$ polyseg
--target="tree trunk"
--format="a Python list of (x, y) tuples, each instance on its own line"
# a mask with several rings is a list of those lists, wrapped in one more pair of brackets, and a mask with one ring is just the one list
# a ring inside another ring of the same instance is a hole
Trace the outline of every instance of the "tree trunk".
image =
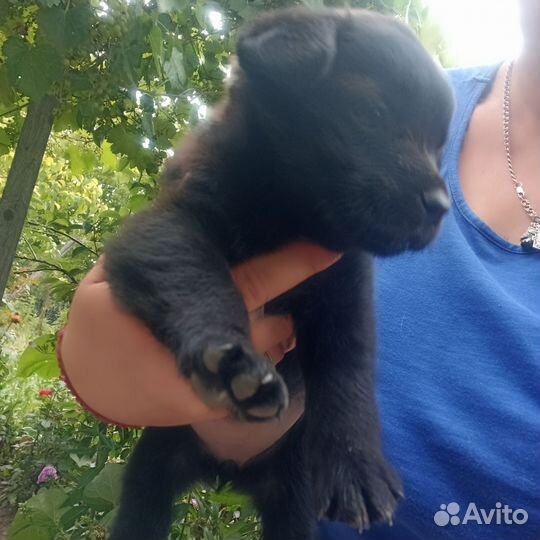
[(56, 100), (53, 96), (46, 96), (30, 103), (7, 179), (0, 203), (0, 300), (2, 299), (27, 213), (53, 123)]

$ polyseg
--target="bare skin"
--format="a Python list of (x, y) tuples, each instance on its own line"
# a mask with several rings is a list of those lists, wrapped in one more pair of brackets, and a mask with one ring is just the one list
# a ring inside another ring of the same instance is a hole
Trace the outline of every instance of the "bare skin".
[[(262, 424), (246, 424), (227, 418), (227, 411), (211, 409), (200, 400), (188, 381), (179, 375), (171, 352), (158, 342), (141, 322), (125, 312), (114, 300), (100, 261), (81, 283), (73, 302), (61, 349), (65, 369), (80, 398), (96, 412), (116, 423), (137, 426), (159, 426), (192, 424), (206, 443), (220, 457), (241, 463), (265, 450), (281, 437), (303, 413), (303, 403), (301, 399), (292, 402), (279, 421)], [(260, 308), (266, 303), (336, 262), (340, 256), (313, 245), (294, 244), (269, 255), (256, 258), (233, 269), (233, 278), (242, 294), (251, 317), (252, 340), (258, 353), (267, 353), (274, 362), (279, 362), (287, 351), (294, 347), (294, 329), (291, 319), (283, 317), (260, 317)]]
[[(461, 184), (466, 200), (474, 212), (500, 236), (513, 244), (520, 244), (520, 238), (528, 228), (531, 221), (520, 205), (508, 173), (503, 140), (502, 109), (506, 64), (499, 70), (490, 95), (475, 110), (464, 142), (460, 165)], [(511, 93), (511, 126), (512, 160), (518, 180), (523, 184), (528, 198), (536, 211), (540, 210), (540, 35), (537, 29), (540, 28), (540, 3), (530, 0), (521, 0), (522, 18), (525, 46), (523, 53), (515, 62)]]

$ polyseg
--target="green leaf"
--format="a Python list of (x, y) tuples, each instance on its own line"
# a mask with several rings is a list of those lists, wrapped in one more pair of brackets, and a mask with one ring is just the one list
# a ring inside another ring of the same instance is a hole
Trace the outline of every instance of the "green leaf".
[(116, 170), (118, 163), (118, 159), (112, 151), (111, 147), (112, 147), (111, 143), (104, 141), (101, 147), (102, 152), (101, 155), (101, 162), (108, 168), (112, 170)]
[(57, 6), (61, 4), (62, 0), (38, 0), (38, 3), (46, 7), (48, 7)]
[(7, 58), (8, 62), (12, 62), (14, 63), (21, 59), (28, 51), (29, 49), (27, 42), (18, 36), (13, 36), (7, 39), (3, 47), (3, 53)]
[(30, 499), (26, 503), (22, 509), (18, 511), (14, 520), (8, 532), (7, 540), (54, 540), (59, 529), (59, 524), (61, 517), (69, 510), (62, 507), (68, 497), (64, 489), (57, 487), (52, 488), (42, 489)]
[(8, 72), (11, 82), (25, 94), (34, 99), (41, 97), (47, 93), (53, 83), (61, 78), (63, 71), (62, 61), (56, 50), (51, 45), (42, 45), (38, 47), (29, 47), (21, 38), (11, 37), (4, 46), (4, 53), (7, 57)]
[(72, 91), (76, 92), (81, 91), (87, 91), (93, 88), (92, 82), (87, 73), (80, 73), (75, 71), (70, 71), (67, 76), (67, 80), (68, 79), (71, 85)]
[(7, 1), (0, 1), (0, 23), (1, 23), (5, 22), (8, 18), (10, 13), (10, 8)]
[(72, 145), (66, 149), (66, 156), (69, 161), (72, 173), (76, 176), (81, 175), (86, 172), (93, 170), (96, 164), (96, 157), (94, 153), (90, 151), (82, 151), (79, 146)]
[(187, 79), (183, 61), (183, 54), (177, 48), (173, 48), (172, 50), (170, 59), (165, 62), (164, 68), (165, 74), (168, 79), (172, 89), (175, 90), (182, 90), (184, 87)]
[[(63, 530), (69, 529), (74, 526), (76, 522), (80, 517), (88, 512), (87, 506), (79, 505), (69, 507), (66, 513), (62, 517), (60, 521), (61, 526)], [(66, 500), (66, 507), (69, 503)]]
[(11, 139), (5, 129), (0, 129), (0, 156), (6, 154), (11, 150), (12, 144)]
[(66, 23), (66, 18), (64, 9), (57, 7), (44, 7), (39, 10), (38, 19), (37, 17), (40, 33), (40, 37), (58, 49), (64, 50), (66, 46), (66, 33), (65, 29)]
[(252, 506), (249, 497), (235, 491), (230, 485), (226, 485), (221, 490), (213, 492), (209, 492), (208, 496), (208, 500), (212, 502), (231, 507), (251, 508)]
[(66, 153), (66, 157), (68, 158), (70, 166), (71, 172), (76, 176), (81, 175), (85, 170), (83, 161), (78, 147), (71, 146), (67, 149)]
[(57, 117), (54, 124), (54, 130), (58, 132), (66, 130), (76, 130), (80, 127), (77, 120), (78, 110), (76, 106), (68, 105)]
[(103, 516), (104, 517), (100, 520), (100, 524), (102, 527), (109, 528), (111, 527), (115, 519), (118, 512), (118, 508), (114, 508)]
[(122, 464), (117, 464), (107, 463), (100, 472), (86, 487), (83, 494), (85, 501), (91, 506), (97, 510), (102, 511), (109, 511), (118, 505), (121, 492), (123, 474), (125, 466)]
[(75, 453), (71, 453), (70, 452), (69, 457), (74, 461), (78, 468), (87, 467), (94, 467), (95, 465), (95, 459), (92, 457), (84, 456), (80, 457), (76, 454)]
[(146, 196), (139, 194), (132, 196), (129, 201), (128, 206), (133, 212), (136, 212), (144, 208), (144, 207), (148, 206), (149, 202), (148, 198)]
[(29, 513), (21, 509), (17, 513), (7, 533), (7, 540), (54, 540), (56, 531), (55, 525), (49, 520), (41, 520), (31, 512)]
[(162, 12), (179, 11), (181, 12), (187, 8), (189, 4), (188, 0), (158, 0), (158, 9)]
[(41, 512), (54, 522), (57, 523), (59, 519), (68, 509), (62, 507), (67, 498), (67, 495), (64, 489), (59, 487), (53, 487), (40, 490), (37, 495), (31, 498), (26, 504), (26, 508), (36, 512)]
[(67, 283), (64, 281), (56, 279), (54, 284), (50, 286), (50, 290), (58, 300), (65, 301), (70, 301), (75, 293), (76, 285), (72, 283)]
[(0, 103), (4, 109), (9, 109), (13, 108), (15, 96), (13, 88), (9, 79), (8, 71), (6, 66), (3, 63), (0, 67)]
[(143, 112), (141, 120), (142, 125), (145, 135), (150, 139), (154, 139), (155, 135), (153, 116), (152, 112)]
[(201, 27), (201, 28), (206, 29), (207, 24), (206, 15), (206, 2), (203, 0), (197, 0), (195, 7), (195, 14), (197, 21)]
[(150, 43), (153, 58), (157, 74), (161, 77), (162, 75), (162, 66), (164, 58), (163, 43), (163, 38), (161, 29), (159, 25), (155, 22), (152, 27), (151, 31), (148, 35), (149, 45)]
[(50, 334), (39, 337), (33, 341), (22, 354), (18, 362), (16, 374), (19, 377), (26, 378), (34, 374), (44, 379), (54, 379), (59, 377), (60, 373), (57, 359), (56, 348), (56, 335)]
[(93, 15), (91, 8), (87, 5), (81, 4), (69, 10), (66, 15), (65, 37), (66, 41), (66, 47), (71, 48), (80, 47), (84, 45), (89, 41)]
[(127, 131), (123, 126), (115, 126), (110, 132), (108, 138), (111, 144), (112, 151), (117, 154), (120, 153), (124, 154), (131, 158), (136, 158), (137, 154), (143, 150), (142, 145), (142, 137), (139, 135), (131, 131)]
[(51, 225), (57, 225), (61, 227), (69, 229), (70, 228), (70, 224), (68, 220), (64, 218), (56, 218), (55, 220), (51, 222)]
[(84, 46), (88, 40), (90, 36), (92, 13), (88, 5), (80, 5), (66, 11), (60, 7), (41, 8), (38, 15), (38, 22), (40, 33), (40, 38), (44, 41), (50, 44), (60, 51), (74, 48)]

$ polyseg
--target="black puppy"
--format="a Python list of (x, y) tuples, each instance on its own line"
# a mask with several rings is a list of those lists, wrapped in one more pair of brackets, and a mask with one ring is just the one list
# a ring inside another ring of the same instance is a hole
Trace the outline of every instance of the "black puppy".
[[(390, 521), (402, 489), (399, 480), (383, 458), (374, 393), (374, 326), (372, 306), (372, 254), (387, 255), (424, 247), (433, 239), (450, 200), (436, 168), (454, 104), (445, 78), (410, 30), (393, 19), (363, 11), (293, 9), (264, 15), (240, 36), (237, 49), (238, 63), (227, 98), (210, 122), (194, 133), (165, 175), (163, 191), (153, 207), (132, 220), (106, 250), (106, 267), (115, 296), (129, 311), (144, 321), (157, 337), (176, 354), (179, 368), (209, 404), (226, 406), (242, 421), (271, 421), (287, 405), (289, 393), (305, 392), (305, 414), (278, 444), (243, 468), (222, 467), (189, 427), (145, 430), (128, 464), (119, 514), (111, 538), (115, 540), (159, 540), (167, 537), (174, 497), (199, 481), (213, 481), (220, 474), (251, 495), (261, 515), (265, 540), (316, 540), (318, 518), (324, 515), (363, 528), (378, 520)], [(269, 252), (296, 239), (306, 239), (345, 254), (339, 262), (267, 307), (266, 311), (291, 313), (296, 324), (297, 346), (277, 368), (253, 351), (245, 306), (231, 279), (230, 267), (263, 252)]]

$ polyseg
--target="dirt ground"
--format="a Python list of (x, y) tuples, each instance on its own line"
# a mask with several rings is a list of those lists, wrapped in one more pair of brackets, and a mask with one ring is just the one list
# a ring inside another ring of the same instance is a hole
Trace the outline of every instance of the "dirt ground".
[(5, 540), (7, 536), (7, 531), (12, 520), (13, 514), (5, 509), (0, 508), (0, 540)]

